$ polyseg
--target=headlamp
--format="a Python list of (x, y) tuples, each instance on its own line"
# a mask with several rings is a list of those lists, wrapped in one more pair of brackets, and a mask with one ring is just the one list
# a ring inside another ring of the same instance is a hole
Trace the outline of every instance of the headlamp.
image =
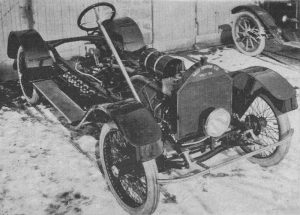
[(230, 124), (231, 118), (230, 113), (226, 110), (223, 108), (218, 108), (214, 110), (208, 115), (208, 116), (205, 123), (204, 130), (206, 134), (212, 137), (218, 137), (222, 135), (222, 134), (226, 132)]

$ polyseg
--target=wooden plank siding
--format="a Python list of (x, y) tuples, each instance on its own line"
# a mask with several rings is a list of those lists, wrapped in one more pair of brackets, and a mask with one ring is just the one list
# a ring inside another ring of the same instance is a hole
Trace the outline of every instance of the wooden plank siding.
[[(117, 17), (128, 16), (134, 19), (140, 27), (147, 44), (161, 50), (166, 50), (191, 47), (195, 42), (218, 38), (218, 26), (230, 22), (230, 9), (234, 6), (254, 0), (152, 0), (104, 0), (115, 5), (117, 12)], [(0, 0), (0, 40), (2, 49), (0, 51), (0, 62), (7, 58), (6, 54), (7, 38), (10, 31), (27, 29), (28, 27), (32, 27), (38, 31), (45, 40), (49, 40), (80, 35), (84, 35), (86, 33), (77, 27), (77, 18), (80, 12), (86, 7), (102, 0), (4, 0)], [(29, 1), (32, 6), (32, 20), (30, 20), (28, 5)]]
[(212, 42), (220, 39), (220, 31), (218, 27), (221, 25), (230, 23), (232, 18), (231, 9), (239, 5), (253, 3), (253, 0), (198, 0), (196, 7), (196, 15), (197, 25), (196, 42)]
[(153, 29), (154, 35), (153, 42), (154, 42), (153, 46), (160, 50), (165, 50), (187, 48), (191, 47), (195, 42), (195, 1), (184, 1), (162, 0), (153, 0)]
[(7, 0), (1, 0), (0, 3), (0, 40), (1, 44), (0, 57), (0, 62), (1, 62), (6, 58), (7, 40), (10, 31), (13, 30), (21, 30), (26, 29), (28, 25), (27, 23), (26, 16), (24, 13), (24, 0), (13, 0), (15, 1)]

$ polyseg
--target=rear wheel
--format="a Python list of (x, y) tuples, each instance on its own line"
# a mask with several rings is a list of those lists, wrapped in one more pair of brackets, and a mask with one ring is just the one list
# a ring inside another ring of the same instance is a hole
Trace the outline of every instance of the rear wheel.
[(244, 54), (251, 56), (255, 56), (259, 54), (264, 50), (265, 46), (265, 31), (263, 26), (260, 21), (253, 13), (246, 11), (242, 11), (242, 12), (235, 14), (235, 18), (233, 22), (232, 33), (233, 39), (236, 46), (239, 51)]
[[(245, 141), (246, 145), (241, 147), (243, 151), (248, 153), (257, 150), (261, 148), (275, 143), (282, 140), (287, 133), (290, 129), (290, 125), (287, 114), (280, 114), (280, 113), (269, 98), (265, 94), (261, 94), (257, 96), (241, 118), (250, 127), (251, 127), (254, 134), (258, 139), (254, 141), (249, 135)], [(284, 158), (288, 151), (290, 146), (290, 141), (289, 143), (272, 148), (248, 159), (251, 161), (265, 167), (272, 166), (277, 164)]]
[(159, 187), (157, 183), (157, 168), (155, 159), (145, 162), (136, 162), (136, 152), (134, 147), (129, 144), (124, 138), (122, 134), (115, 124), (105, 124), (102, 129), (99, 142), (100, 148), (100, 158), (105, 177), (111, 190), (111, 191), (118, 202), (129, 214), (152, 214), (156, 209), (159, 199)]
[(31, 81), (29, 79), (26, 66), (25, 59), (25, 54), (22, 46), (20, 46), (18, 50), (17, 57), (17, 71), (18, 73), (20, 86), (22, 91), (23, 95), (27, 101), (29, 103), (33, 105), (37, 104), (39, 101), (39, 96)]

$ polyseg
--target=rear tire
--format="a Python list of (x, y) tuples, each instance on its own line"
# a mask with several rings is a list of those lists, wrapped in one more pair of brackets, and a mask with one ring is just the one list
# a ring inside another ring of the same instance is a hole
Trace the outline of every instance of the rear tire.
[[(130, 214), (152, 214), (157, 207), (159, 199), (159, 186), (157, 182), (157, 167), (155, 159), (143, 163), (139, 162), (129, 171), (130, 167), (122, 168), (117, 169), (117, 166), (127, 160), (136, 159), (135, 154), (135, 148), (126, 142), (122, 134), (114, 123), (104, 124), (101, 131), (99, 143), (100, 147), (100, 153), (101, 165), (104, 172), (105, 178), (112, 193), (122, 208)], [(123, 169), (128, 172), (119, 175)]]
[(27, 101), (29, 103), (32, 105), (36, 105), (39, 101), (40, 98), (36, 90), (33, 85), (30, 81), (26, 75), (27, 70), (25, 62), (25, 54), (22, 46), (20, 46), (18, 50), (17, 57), (17, 70), (19, 78), (19, 81), (20, 85), (23, 95)]

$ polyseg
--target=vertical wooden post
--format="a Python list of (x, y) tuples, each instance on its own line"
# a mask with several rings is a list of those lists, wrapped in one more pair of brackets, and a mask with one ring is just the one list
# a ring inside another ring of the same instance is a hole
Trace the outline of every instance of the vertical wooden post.
[[(300, 18), (300, 4), (299, 0), (296, 0), (296, 19), (299, 20)], [(296, 23), (296, 29), (299, 29), (299, 23)]]
[(33, 0), (25, 0), (24, 11), (25, 17), (27, 20), (28, 25), (28, 29), (33, 29), (34, 27), (35, 21), (34, 23), (33, 10)]

